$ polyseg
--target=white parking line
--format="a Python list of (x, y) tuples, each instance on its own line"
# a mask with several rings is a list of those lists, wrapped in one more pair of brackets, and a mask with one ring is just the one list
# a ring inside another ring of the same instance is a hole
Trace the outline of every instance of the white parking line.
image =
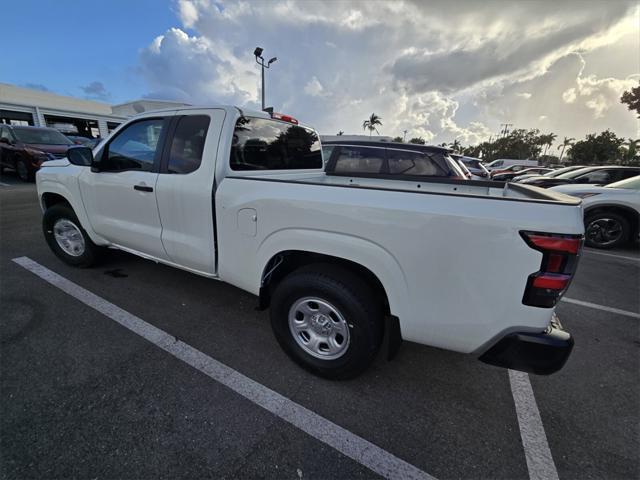
[(563, 296), (562, 301), (573, 304), (591, 308), (630, 317), (633, 318), (640, 319), (640, 314), (633, 312), (620, 309), (612, 307), (605, 306), (593, 303), (570, 298), (564, 297)]
[(558, 480), (558, 474), (551, 454), (541, 418), (528, 375), (524, 372), (509, 370), (509, 378), (516, 409), (519, 427), (530, 480)]
[(210, 357), (143, 320), (57, 274), (27, 257), (20, 257), (12, 260), (54, 286), (106, 316), (247, 399), (296, 427), (304, 432), (387, 479), (436, 479), (425, 472), (395, 456), (389, 452), (356, 435), (315, 413)]
[(592, 254), (616, 258), (638, 262), (640, 262), (640, 257), (633, 257), (614, 254), (602, 252), (597, 250), (586, 248), (584, 248), (583, 251)]

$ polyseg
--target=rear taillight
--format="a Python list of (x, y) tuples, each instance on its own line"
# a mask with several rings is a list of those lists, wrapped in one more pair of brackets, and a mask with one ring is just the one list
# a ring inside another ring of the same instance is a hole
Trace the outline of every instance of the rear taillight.
[(583, 240), (582, 235), (567, 235), (529, 232), (521, 231), (521, 235), (530, 247), (543, 253), (540, 270), (529, 276), (523, 299), (523, 304), (536, 307), (553, 308), (568, 288), (577, 265), (577, 259), (582, 248)]

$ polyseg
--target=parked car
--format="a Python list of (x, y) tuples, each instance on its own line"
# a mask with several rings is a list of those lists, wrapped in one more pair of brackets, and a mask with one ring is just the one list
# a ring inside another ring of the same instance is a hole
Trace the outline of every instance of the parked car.
[(490, 172), (490, 177), (492, 178), (496, 175), (504, 174), (509, 173), (518, 173), (527, 169), (532, 168), (538, 168), (536, 167), (531, 167), (526, 165), (522, 165), (518, 164), (519, 165), (511, 165), (505, 168), (495, 169)]
[[(71, 147), (67, 158), (46, 162), (36, 176), (39, 200), (43, 210), (43, 235), (55, 255), (71, 266), (88, 267), (96, 263), (104, 247), (116, 248), (213, 279), (225, 281), (257, 296), (260, 308), (270, 308), (271, 323), (276, 339), (292, 359), (316, 374), (331, 378), (352, 378), (368, 366), (379, 349), (385, 332), (389, 340), (388, 355), (396, 351), (402, 339), (470, 354), (487, 363), (546, 375), (563, 367), (574, 342), (555, 319), (554, 307), (568, 286), (579, 258), (584, 227), (579, 199), (530, 187), (490, 188), (482, 184), (452, 178), (446, 150), (398, 145), (335, 145), (329, 153), (338, 173), (324, 172), (319, 134), (286, 115), (219, 106), (212, 108), (182, 108), (144, 113), (131, 119), (94, 151), (86, 147)], [(397, 172), (393, 179), (377, 178), (384, 165)], [(404, 175), (409, 170), (441, 174), (439, 178)], [(364, 174), (342, 175), (355, 169)], [(509, 266), (494, 274), (498, 264)]]
[(383, 143), (372, 141), (344, 141), (334, 140), (323, 143), (327, 172), (336, 174), (366, 176), (392, 179), (399, 176), (428, 177), (454, 177), (464, 179), (468, 178), (465, 172), (456, 161), (451, 158), (449, 149), (444, 147), (390, 142)]
[(576, 184), (551, 187), (552, 190), (583, 199), (586, 244), (591, 247), (604, 249), (617, 247), (631, 240), (637, 240), (639, 235), (640, 203), (640, 175), (603, 186), (597, 186)]
[(452, 158), (457, 159), (463, 162), (474, 179), (485, 180), (489, 178), (489, 172), (481, 161), (480, 159), (455, 154), (451, 154)]
[(553, 178), (568, 172), (580, 169), (585, 168), (584, 166), (568, 166), (555, 169), (542, 175), (538, 174), (526, 174), (522, 172), (517, 176), (512, 179), (513, 182), (520, 182), (526, 179), (540, 177)]
[(99, 138), (90, 138), (81, 136), (73, 135), (66, 135), (66, 137), (70, 139), (74, 144), (79, 145), (85, 146), (93, 148), (102, 140)]
[(521, 165), (527, 167), (535, 167), (539, 166), (538, 161), (534, 160), (505, 159), (497, 159), (484, 165), (491, 173), (495, 170), (502, 170), (514, 165)]
[(0, 169), (9, 168), (14, 169), (22, 181), (33, 181), (35, 173), (44, 161), (64, 157), (68, 148), (74, 143), (55, 129), (51, 128), (24, 126), (0, 125)]
[(549, 168), (543, 167), (534, 167), (532, 168), (526, 168), (522, 170), (516, 171), (498, 173), (494, 174), (491, 178), (496, 181), (510, 181), (514, 178), (520, 175), (527, 174), (543, 174), (553, 172), (553, 170)]
[(567, 172), (554, 177), (536, 177), (529, 179), (523, 180), (520, 184), (532, 185), (547, 188), (552, 186), (575, 183), (582, 184), (595, 184), (604, 185), (640, 174), (640, 167), (608, 166), (593, 166)]

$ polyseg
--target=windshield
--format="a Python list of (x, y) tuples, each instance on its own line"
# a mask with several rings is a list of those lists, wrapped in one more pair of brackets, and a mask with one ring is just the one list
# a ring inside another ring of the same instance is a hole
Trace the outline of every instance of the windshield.
[(594, 167), (589, 167), (587, 168), (583, 168), (566, 172), (557, 176), (556, 178), (567, 179), (571, 179), (595, 169)]
[(28, 144), (65, 145), (72, 145), (73, 142), (56, 130), (48, 129), (14, 128), (13, 131), (20, 142)]
[(609, 184), (604, 188), (620, 188), (625, 189), (640, 190), (640, 175), (633, 177), (629, 178)]
[(551, 171), (546, 173), (545, 176), (552, 178), (558, 177), (559, 176), (565, 173), (583, 168), (584, 167), (580, 167), (570, 166), (571, 167), (566, 167)]
[(481, 161), (476, 159), (467, 159), (469, 158), (462, 157), (461, 159), (465, 164), (468, 167), (479, 169), (484, 169), (484, 165), (482, 165)]

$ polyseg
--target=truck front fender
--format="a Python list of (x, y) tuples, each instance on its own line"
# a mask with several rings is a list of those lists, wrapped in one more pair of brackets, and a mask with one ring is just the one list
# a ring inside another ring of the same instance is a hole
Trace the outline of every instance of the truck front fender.
[(46, 194), (52, 194), (62, 197), (71, 207), (79, 220), (82, 227), (94, 243), (98, 245), (105, 245), (109, 243), (106, 240), (94, 232), (81, 199), (79, 188), (70, 188), (65, 184), (55, 180), (39, 178), (37, 184), (38, 195), (41, 208), (44, 212), (48, 206), (45, 203)]

